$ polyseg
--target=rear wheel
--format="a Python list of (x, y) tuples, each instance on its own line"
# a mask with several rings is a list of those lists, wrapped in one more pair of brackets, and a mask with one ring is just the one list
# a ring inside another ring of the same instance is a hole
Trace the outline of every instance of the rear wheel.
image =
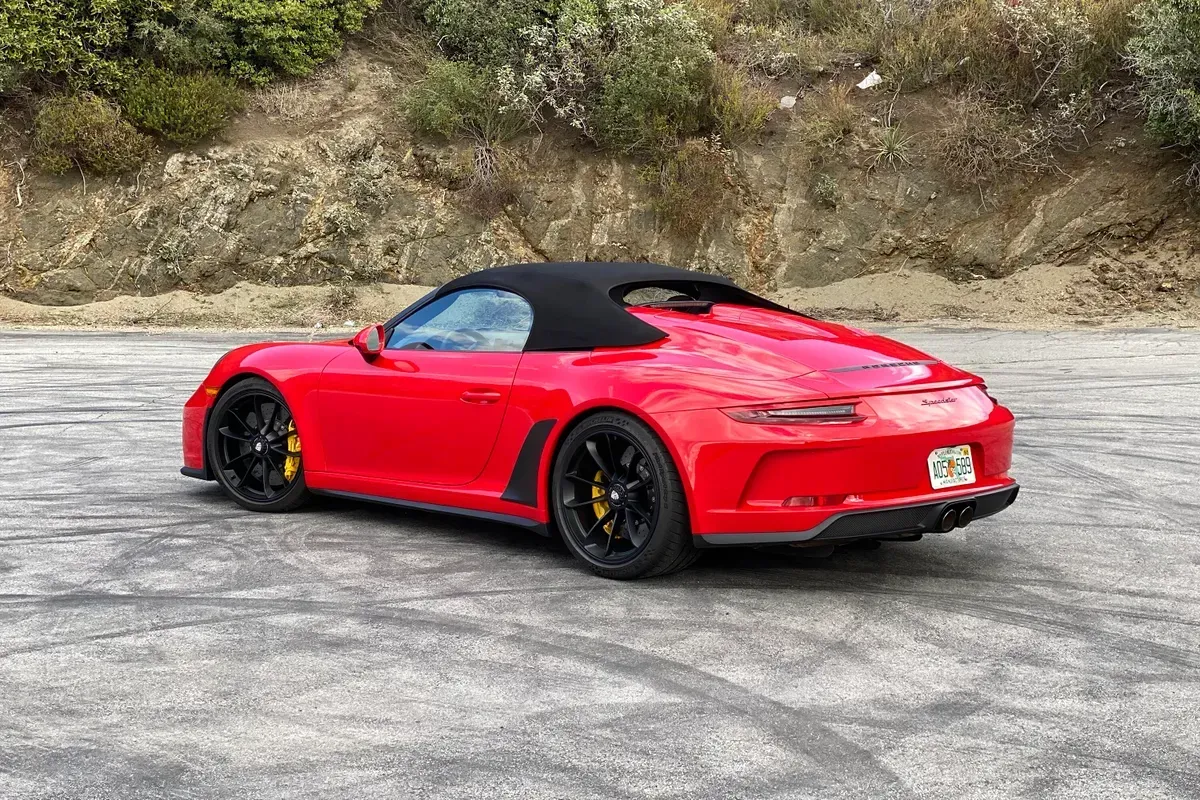
[(304, 481), (300, 439), (292, 415), (279, 391), (266, 380), (252, 378), (239, 382), (222, 395), (212, 411), (207, 428), (207, 456), (214, 475), (226, 494), (245, 508), (256, 511), (277, 512), (293, 510), (310, 497)]
[(682, 481), (667, 449), (648, 426), (625, 413), (601, 413), (585, 419), (566, 437), (557, 456), (552, 477), (551, 497), (556, 523), (569, 550), (598, 574), (613, 579), (630, 579), (667, 574), (689, 566), (699, 556), (692, 542)]

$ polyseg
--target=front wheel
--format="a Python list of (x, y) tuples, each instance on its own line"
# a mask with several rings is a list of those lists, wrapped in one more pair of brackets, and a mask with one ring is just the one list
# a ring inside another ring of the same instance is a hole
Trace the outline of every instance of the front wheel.
[(558, 452), (552, 476), (551, 499), (556, 523), (569, 550), (597, 574), (612, 579), (633, 579), (667, 574), (687, 567), (699, 557), (692, 540), (682, 482), (669, 453), (654, 432), (641, 421), (625, 413), (613, 412), (590, 416), (569, 433)]
[(237, 383), (219, 398), (210, 416), (207, 428), (207, 453), (212, 472), (227, 495), (243, 507), (253, 511), (276, 512), (292, 510), (306, 501), (309, 496), (304, 479), (300, 438), (292, 414), (278, 390), (266, 380), (251, 378)]

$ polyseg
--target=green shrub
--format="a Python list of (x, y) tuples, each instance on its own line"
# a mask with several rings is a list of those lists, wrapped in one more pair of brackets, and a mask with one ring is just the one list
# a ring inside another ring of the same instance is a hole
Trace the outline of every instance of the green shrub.
[(733, 27), (735, 17), (740, 14), (740, 0), (685, 0), (690, 6), (690, 13), (699, 23), (715, 47), (719, 47), (723, 44)]
[(503, 142), (522, 132), (528, 126), (528, 119), (520, 113), (506, 106), (497, 92), (494, 74), (483, 68), (463, 62), (437, 60), (430, 64), (426, 78), (401, 100), (401, 110), (411, 126), (420, 133), (448, 138), (458, 135), (472, 137), (491, 144)]
[(668, 229), (682, 236), (696, 236), (708, 225), (722, 216), (727, 209), (729, 196), (728, 154), (713, 140), (693, 139), (682, 144), (671, 154), (649, 169), (645, 175), (653, 190), (653, 207)]
[(234, 42), (232, 51), (227, 55), (231, 74), (261, 84), (276, 75), (301, 76), (311, 73), (314, 67), (340, 52), (343, 34), (360, 31), (367, 15), (379, 7), (381, 0), (207, 0), (215, 17), (228, 25), (233, 32)]
[[(437, 67), (455, 74), (431, 72), (426, 89), (410, 95), (406, 114), (418, 129), (445, 134), (461, 127), (462, 109), (472, 104), (466, 96), (479, 90), (481, 74), (489, 105), (493, 98), (500, 104), (489, 112), (490, 117), (500, 110), (536, 124), (552, 116), (583, 132), (603, 146), (618, 150), (654, 152), (707, 128), (709, 121), (709, 92), (713, 54), (706, 26), (723, 29), (732, 17), (731, 0), (693, 0), (705, 7), (668, 0), (426, 0), (421, 10), (437, 38), (439, 47), (453, 60), (483, 71), (472, 78), (466, 67)], [(446, 84), (444, 97), (436, 96), (439, 83)]]
[(133, 29), (138, 51), (175, 71), (183, 73), (227, 68), (230, 56), (236, 49), (235, 30), (231, 21), (216, 14), (207, 0), (175, 0), (170, 13), (138, 21)]
[(827, 174), (822, 173), (817, 175), (811, 187), (812, 194), (817, 203), (831, 209), (836, 208), (840, 200), (840, 191), (836, 180)]
[(154, 153), (151, 139), (137, 131), (132, 124), (123, 119), (117, 107), (94, 95), (81, 94), (54, 98), (43, 103), (35, 115), (33, 147), (37, 165), (49, 171), (61, 174), (76, 166), (93, 173), (102, 175), (122, 173), (139, 167)]
[(31, 77), (66, 83), (74, 87), (118, 91), (136, 68), (140, 58), (149, 56), (178, 71), (219, 69), (261, 84), (276, 74), (304, 75), (340, 50), (344, 33), (360, 30), (366, 15), (379, 6), (381, 0), (136, 0), (3, 0), (0, 4), (0, 51), (5, 62), (15, 65)]
[(524, 46), (523, 32), (536, 27), (543, 21), (542, 11), (550, 4), (537, 0), (430, 0), (424, 8), (424, 18), (433, 30), (443, 51), (453, 58), (466, 60), (485, 66), (496, 67), (519, 62)]
[(0, 50), (4, 60), (33, 77), (61, 79), (76, 87), (113, 88), (120, 85), (125, 73), (131, 27), (164, 13), (165, 3), (161, 0), (5, 0), (0, 5)]
[(1192, 181), (1200, 184), (1200, 0), (1148, 0), (1134, 11), (1139, 33), (1129, 44), (1131, 59), (1142, 81), (1140, 89), (1141, 97), (1147, 112), (1149, 130), (1163, 141), (1192, 150), (1197, 164), (1192, 174)]
[(188, 145), (208, 137), (225, 127), (233, 114), (245, 107), (245, 96), (235, 81), (227, 77), (206, 73), (182, 75), (148, 65), (131, 79), (121, 101), (127, 116), (141, 127), (155, 132), (175, 144)]
[(616, 45), (599, 60), (600, 90), (592, 103), (591, 126), (593, 136), (603, 145), (624, 151), (655, 150), (701, 130), (713, 58), (707, 35), (685, 5), (663, 5), (660, 1), (615, 0), (608, 7)]
[(23, 77), (22, 72), (15, 64), (0, 62), (0, 97), (17, 91), (21, 86), (23, 82)]

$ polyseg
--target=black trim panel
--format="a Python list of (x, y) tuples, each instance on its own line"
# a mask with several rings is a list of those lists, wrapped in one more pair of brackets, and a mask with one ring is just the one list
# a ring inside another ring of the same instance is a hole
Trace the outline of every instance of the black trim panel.
[(910, 504), (875, 510), (845, 512), (833, 516), (809, 530), (792, 532), (697, 534), (695, 544), (700, 547), (734, 546), (799, 542), (814, 540), (849, 540), (898, 534), (933, 533), (936, 522), (947, 507), (974, 503), (974, 520), (989, 516), (1004, 510), (1015, 501), (1020, 487), (1015, 483), (1002, 489), (973, 495), (962, 495), (931, 503)]
[(550, 433), (557, 421), (556, 419), (539, 420), (532, 425), (518, 454), (508, 484), (500, 499), (536, 508), (538, 504), (538, 470), (545, 445)]
[(180, 469), (180, 473), (184, 476), (201, 480), (209, 481), (213, 480), (204, 469), (191, 468), (185, 466)]
[(546, 525), (538, 521), (513, 515), (412, 501), (335, 490), (309, 489), (315, 494), (391, 506), (405, 509), (467, 517), (525, 528), (546, 537), (551, 536)]

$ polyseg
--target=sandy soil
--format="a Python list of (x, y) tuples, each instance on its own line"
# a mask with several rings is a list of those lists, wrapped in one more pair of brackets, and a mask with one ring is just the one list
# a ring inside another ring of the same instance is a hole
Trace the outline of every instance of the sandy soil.
[(106, 301), (67, 307), (39, 306), (0, 297), (0, 324), (100, 328), (149, 327), (187, 327), (225, 329), (251, 329), (360, 327), (370, 322), (385, 320), (429, 291), (429, 287), (389, 284), (363, 286), (350, 289), (315, 286), (281, 288), (242, 283), (220, 294), (204, 295), (183, 291), (148, 297), (123, 296)]
[(790, 307), (835, 319), (917, 322), (948, 320), (1018, 328), (1066, 328), (1080, 325), (1130, 327), (1167, 326), (1185, 328), (1200, 327), (1200, 258), (1166, 269), (1146, 269), (1144, 265), (1128, 264), (1106, 257), (1081, 265), (1031, 267), (1002, 279), (954, 282), (933, 273), (905, 270), (863, 276), (812, 289), (791, 289), (776, 293), (777, 300)]
[[(1061, 328), (1087, 326), (1200, 328), (1200, 258), (1170, 259), (1170, 267), (1154, 266), (1116, 256), (1103, 256), (1078, 265), (1044, 266), (1023, 270), (1003, 279), (954, 282), (936, 274), (907, 270), (865, 275), (818, 288), (785, 290), (774, 294), (775, 299), (798, 310), (830, 319), (905, 323), (946, 321), (1002, 327)], [(0, 297), (0, 324), (102, 328), (141, 327), (180, 327), (256, 329), (357, 327), (369, 322), (385, 320), (427, 292), (430, 287), (389, 284), (364, 285), (352, 288), (321, 286), (279, 288), (242, 283), (216, 296), (179, 291), (152, 297), (125, 297), (74, 307), (37, 306)]]

